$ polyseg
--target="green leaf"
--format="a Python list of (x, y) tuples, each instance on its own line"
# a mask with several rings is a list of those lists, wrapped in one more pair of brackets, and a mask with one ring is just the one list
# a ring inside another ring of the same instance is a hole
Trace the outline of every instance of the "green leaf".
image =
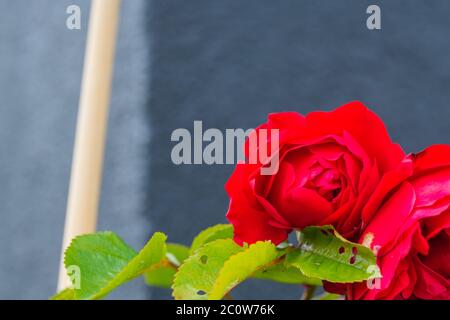
[(191, 249), (190, 253), (192, 254), (196, 250), (206, 244), (212, 241), (220, 239), (226, 239), (233, 238), (233, 226), (229, 224), (219, 224), (208, 228), (199, 233), (194, 239), (191, 245)]
[(68, 288), (61, 291), (49, 299), (52, 300), (75, 300), (75, 293), (74, 289)]
[(232, 256), (244, 250), (230, 239), (220, 239), (208, 243), (196, 250), (193, 255), (186, 259), (179, 269), (175, 276), (173, 286), (173, 297), (178, 300), (207, 300), (208, 294), (212, 289), (221, 269), (226, 261)]
[(166, 236), (161, 233), (155, 233), (150, 240), (138, 254), (119, 237), (111, 232), (102, 232), (98, 233), (76, 237), (68, 248), (65, 253), (65, 263), (66, 269), (72, 266), (78, 267), (80, 272), (80, 288), (75, 288), (75, 299), (100, 299), (125, 282), (137, 277), (141, 275), (150, 268), (160, 262), (164, 257), (166, 253)]
[(189, 257), (189, 251), (190, 249), (186, 246), (180, 244), (168, 243), (167, 246), (166, 258), (173, 264), (178, 267), (183, 263), (183, 261)]
[(177, 269), (184, 261), (189, 255), (189, 248), (185, 246), (177, 244), (167, 244), (167, 249), (166, 258), (158, 264), (154, 266), (151, 270), (145, 273), (145, 280), (148, 285), (153, 286), (164, 288), (170, 288), (173, 282), (174, 276), (177, 271)]
[(373, 252), (367, 247), (348, 241), (338, 234), (331, 225), (321, 227), (308, 227), (303, 229), (299, 238), (299, 248), (291, 251), (287, 254), (287, 263), (298, 268), (301, 272), (307, 276), (329, 281), (347, 283), (362, 281), (372, 277), (379, 277), (373, 274), (373, 266), (376, 265), (376, 258)]
[(173, 295), (175, 299), (192, 300), (221, 299), (233, 288), (240, 283), (251, 276), (260, 269), (276, 263), (278, 259), (285, 255), (286, 251), (278, 249), (270, 242), (258, 242), (250, 246), (239, 247), (232, 239), (220, 239), (205, 244), (197, 249), (183, 264), (175, 276), (173, 287)]
[(249, 277), (259, 269), (273, 262), (285, 253), (281, 250), (277, 250), (276, 246), (269, 241), (258, 242), (247, 247), (241, 252), (234, 255), (224, 263), (216, 279), (213, 287), (208, 296), (208, 300), (218, 300), (225, 296), (230, 290)]
[(322, 285), (322, 281), (320, 279), (312, 278), (305, 276), (298, 268), (290, 266), (286, 266), (286, 264), (282, 262), (268, 267), (258, 271), (253, 275), (254, 278), (273, 281), (288, 284), (299, 284), (318, 285)]

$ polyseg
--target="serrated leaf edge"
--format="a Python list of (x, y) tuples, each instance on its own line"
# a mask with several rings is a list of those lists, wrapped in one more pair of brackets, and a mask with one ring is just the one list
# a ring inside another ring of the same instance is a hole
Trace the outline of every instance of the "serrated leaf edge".
[[(243, 281), (251, 277), (255, 273), (261, 269), (269, 266), (280, 261), (276, 261), (282, 257), (287, 253), (280, 251), (282, 250), (277, 250), (276, 246), (270, 241), (259, 241), (247, 247), (242, 251), (232, 256), (227, 260), (225, 262), (218, 274), (218, 275), (210, 293), (208, 293), (208, 300), (216, 299), (220, 299), (227, 295), (230, 291)], [(243, 256), (247, 255), (252, 250), (256, 250), (261, 249), (263, 245), (267, 245), (267, 244), (271, 245), (275, 252), (279, 251), (278, 252), (277, 256), (269, 262), (258, 267), (245, 279), (238, 279), (228, 286), (227, 291), (223, 293), (223, 295), (219, 297), (214, 296), (215, 291), (219, 285), (221, 277), (227, 268), (227, 266), (238, 260)], [(213, 294), (213, 297), (210, 296)]]

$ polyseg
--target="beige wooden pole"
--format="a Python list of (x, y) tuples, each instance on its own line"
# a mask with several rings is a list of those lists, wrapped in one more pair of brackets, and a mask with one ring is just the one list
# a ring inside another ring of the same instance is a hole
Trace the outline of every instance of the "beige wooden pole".
[(109, 99), (114, 59), (114, 51), (120, 4), (120, 0), (92, 0), (84, 64), (73, 158), (63, 242), (58, 284), (58, 291), (68, 287), (70, 283), (65, 271), (63, 260), (63, 254), (72, 239), (77, 235), (96, 232), (97, 215), (100, 193), (105, 137), (107, 125)]

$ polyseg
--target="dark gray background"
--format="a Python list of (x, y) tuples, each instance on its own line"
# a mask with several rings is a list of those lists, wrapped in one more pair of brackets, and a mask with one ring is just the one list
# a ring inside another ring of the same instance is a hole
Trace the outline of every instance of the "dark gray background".
[[(400, 142), (407, 152), (418, 151), (430, 144), (449, 142), (450, 29), (450, 1), (398, 0), (394, 1), (328, 0), (314, 1), (224, 0), (123, 0), (106, 153), (104, 182), (101, 201), (99, 229), (115, 231), (136, 248), (141, 247), (154, 230), (167, 232), (170, 240), (188, 244), (193, 236), (204, 227), (223, 221), (228, 201), (223, 186), (233, 166), (174, 166), (170, 159), (170, 134), (176, 127), (192, 130), (193, 120), (202, 120), (205, 128), (252, 128), (264, 121), (268, 112), (293, 110), (305, 113), (317, 109), (329, 110), (349, 101), (361, 100), (378, 113), (384, 120), (394, 140)], [(89, 6), (89, 1), (73, 0), (0, 0), (0, 298), (18, 299), (47, 298), (55, 291), (71, 160)], [(236, 298), (298, 298), (301, 288), (251, 281), (237, 290)], [(114, 293), (110, 298), (169, 298), (168, 290), (149, 290), (139, 279)], [(65, 28), (66, 6), (77, 3), (82, 8), (82, 31), (72, 31)], [(376, 3), (382, 8), (382, 31), (369, 31), (365, 25), (367, 5)]]

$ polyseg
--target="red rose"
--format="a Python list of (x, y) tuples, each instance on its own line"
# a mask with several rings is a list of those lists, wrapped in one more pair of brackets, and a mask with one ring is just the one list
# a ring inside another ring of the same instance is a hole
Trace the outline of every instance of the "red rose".
[[(259, 240), (270, 240), (277, 244), (285, 240), (292, 229), (301, 229), (305, 226), (331, 224), (345, 237), (352, 238), (360, 231), (362, 209), (384, 175), (398, 166), (405, 155), (399, 145), (392, 143), (382, 122), (376, 115), (359, 102), (352, 102), (330, 112), (313, 112), (305, 116), (294, 112), (271, 114), (266, 123), (256, 129), (257, 136), (262, 129), (268, 130), (279, 129), (278, 149), (270, 151), (270, 155), (279, 157), (279, 165), (277, 173), (273, 175), (261, 175), (262, 164), (238, 164), (225, 187), (230, 199), (230, 203), (227, 218), (234, 226), (236, 243), (253, 243)], [(245, 151), (247, 158), (252, 151), (252, 144), (248, 144)]]
[(367, 225), (361, 237), (360, 242), (369, 233), (373, 235), (371, 246), (377, 252), (377, 262), (383, 277), (377, 286), (373, 286), (370, 290), (366, 284), (347, 285), (348, 299), (450, 299), (450, 146), (437, 145), (429, 148), (415, 156), (411, 156), (404, 162), (402, 170), (391, 174), (390, 179), (384, 179), (378, 187), (363, 216), (363, 221)]

